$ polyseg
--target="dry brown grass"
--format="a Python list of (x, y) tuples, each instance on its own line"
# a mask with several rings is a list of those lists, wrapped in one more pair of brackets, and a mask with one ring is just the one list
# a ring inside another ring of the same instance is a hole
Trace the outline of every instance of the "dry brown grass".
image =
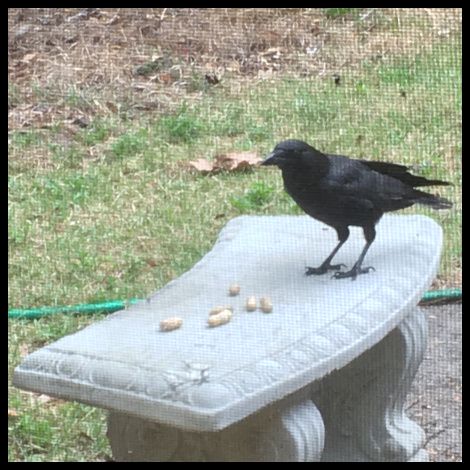
[[(123, 100), (138, 110), (169, 109), (174, 101), (185, 93), (194, 74), (204, 79), (206, 74), (220, 78), (226, 75), (234, 79), (262, 79), (285, 74), (330, 75), (365, 60), (400, 56), (429, 49), (434, 42), (460, 28), (462, 20), (462, 9), (359, 9), (353, 21), (350, 14), (334, 20), (325, 18), (324, 9), (174, 8), (115, 9), (9, 8), (8, 13), (8, 71), (10, 84), (15, 87), (18, 103), (14, 103), (9, 94), (9, 110), (20, 104), (36, 104), (45, 100), (33, 90), (47, 88), (50, 102), (55, 102), (54, 109), (39, 111), (76, 116), (73, 110), (60, 108), (61, 99), (72, 87), (77, 90), (94, 88), (102, 99), (82, 103), (80, 111), (106, 114), (115, 112)], [(11, 121), (34, 126), (34, 116), (16, 116), (22, 113), (32, 114), (30, 109), (10, 111)], [(139, 74), (136, 68), (152, 62), (156, 64), (151, 73)]]

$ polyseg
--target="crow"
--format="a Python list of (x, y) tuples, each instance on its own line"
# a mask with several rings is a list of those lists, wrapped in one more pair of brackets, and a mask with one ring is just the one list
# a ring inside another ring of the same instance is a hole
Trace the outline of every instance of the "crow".
[[(420, 204), (436, 209), (449, 209), (453, 204), (445, 198), (414, 189), (418, 187), (437, 185), (450, 185), (450, 183), (438, 180), (432, 180), (410, 174), (408, 167), (400, 164), (376, 161), (355, 160), (344, 156), (324, 154), (302, 141), (292, 139), (279, 143), (271, 154), (262, 161), (261, 165), (274, 165), (281, 169), (285, 190), (308, 215), (336, 229), (339, 242), (330, 254), (318, 268), (307, 267), (306, 275), (321, 275), (331, 270), (336, 271), (332, 277), (338, 279), (349, 278), (356, 279), (358, 275), (363, 274), (375, 269), (371, 267), (362, 267), (363, 260), (376, 235), (375, 226), (385, 212), (396, 211), (416, 204)], [(348, 272), (339, 271), (344, 264), (331, 264), (332, 260), (349, 236), (349, 225), (362, 227), (366, 243), (358, 259), (352, 268)]]

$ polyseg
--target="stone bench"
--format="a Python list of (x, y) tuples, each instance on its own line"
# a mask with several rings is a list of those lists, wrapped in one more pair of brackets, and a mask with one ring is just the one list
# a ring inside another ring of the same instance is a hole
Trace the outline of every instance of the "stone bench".
[[(320, 264), (336, 243), (336, 232), (306, 216), (240, 217), (229, 222), (208, 254), (188, 272), (140, 302), (31, 354), (14, 372), (14, 383), (17, 387), (109, 409), (108, 436), (117, 461), (427, 461), (421, 428), (406, 417), (402, 405), (424, 353), (427, 335), (425, 320), (416, 305), (431, 283), (439, 264), (442, 239), (441, 228), (427, 216), (385, 216), (377, 227), (377, 237), (364, 263), (377, 269), (356, 279), (331, 280), (331, 275), (304, 276), (304, 266)], [(334, 260), (352, 266), (364, 244), (361, 230), (353, 228), (350, 238)], [(222, 303), (234, 306), (233, 318), (226, 324), (213, 328), (207, 326), (208, 311)], [(246, 312), (245, 299), (270, 295), (274, 305), (273, 313)], [(181, 328), (168, 332), (159, 331), (159, 321), (174, 315), (185, 319)], [(239, 296), (229, 296), (227, 287), (235, 281), (242, 287)]]

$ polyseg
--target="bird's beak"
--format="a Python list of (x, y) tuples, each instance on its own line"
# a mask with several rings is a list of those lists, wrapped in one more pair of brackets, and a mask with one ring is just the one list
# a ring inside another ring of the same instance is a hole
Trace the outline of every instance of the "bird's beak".
[(275, 151), (274, 151), (265, 158), (261, 163), (261, 165), (275, 165), (279, 164), (279, 153)]

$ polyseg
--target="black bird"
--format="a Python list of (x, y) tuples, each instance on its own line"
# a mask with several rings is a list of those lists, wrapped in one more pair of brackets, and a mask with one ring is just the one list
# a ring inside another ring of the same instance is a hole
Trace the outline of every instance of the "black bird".
[[(281, 168), (285, 190), (308, 215), (334, 228), (338, 234), (339, 243), (321, 265), (316, 268), (308, 267), (306, 274), (311, 275), (323, 274), (330, 270), (338, 271), (332, 276), (337, 279), (348, 278), (355, 279), (358, 275), (369, 272), (374, 267), (362, 267), (363, 260), (376, 235), (375, 226), (384, 213), (401, 209), (417, 204), (421, 204), (437, 209), (449, 209), (453, 204), (446, 199), (415, 189), (417, 187), (451, 184), (440, 180), (429, 180), (423, 177), (412, 175), (406, 166), (393, 163), (350, 159), (344, 156), (323, 154), (306, 143), (298, 140), (287, 140), (278, 144), (270, 155), (263, 161), (261, 165), (275, 165)], [(332, 259), (349, 237), (349, 226), (359, 226), (363, 229), (366, 245), (351, 270), (344, 272), (339, 271), (344, 264), (331, 264)]]

